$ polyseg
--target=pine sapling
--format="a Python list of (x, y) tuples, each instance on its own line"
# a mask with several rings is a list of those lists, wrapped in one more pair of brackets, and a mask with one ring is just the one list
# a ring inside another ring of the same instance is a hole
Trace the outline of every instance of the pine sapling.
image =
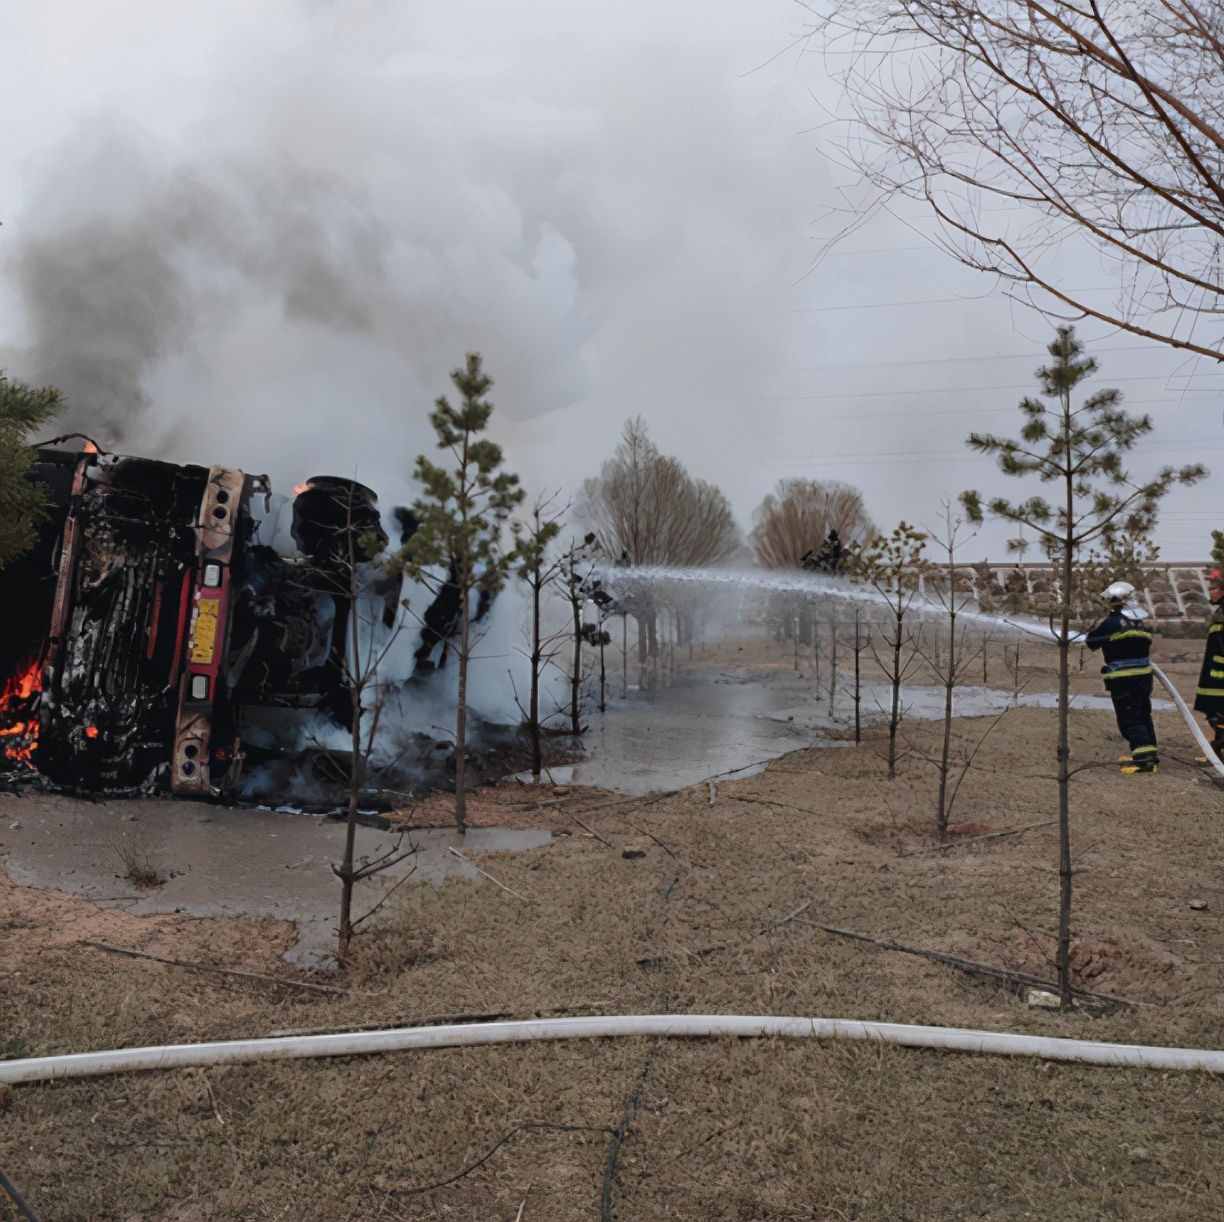
[(471, 600), (474, 593), (494, 594), (502, 588), (516, 559), (516, 553), (503, 547), (504, 526), (511, 513), (525, 499), (517, 476), (502, 470), (503, 456), (500, 446), (483, 436), (494, 408), (486, 396), (493, 383), (483, 370), (479, 353), (468, 353), (464, 366), (452, 372), (451, 379), (460, 401), (455, 407), (443, 396), (438, 398), (430, 417), (440, 449), (450, 457), (453, 467), (438, 466), (423, 454), (417, 457), (415, 474), (425, 491), (412, 508), (421, 525), (400, 554), (399, 562), (405, 572), (427, 584), (439, 584), (435, 574), (452, 566), (459, 603), (458, 682), (455, 737), (455, 820), (460, 833), (466, 832), (466, 762), (469, 666), (473, 656)]

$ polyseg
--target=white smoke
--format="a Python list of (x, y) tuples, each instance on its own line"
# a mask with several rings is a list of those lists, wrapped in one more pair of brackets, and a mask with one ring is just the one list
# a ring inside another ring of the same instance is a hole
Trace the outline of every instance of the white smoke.
[[(790, 284), (806, 265), (803, 236), (818, 181), (791, 142), (805, 121), (757, 65), (789, 41), (798, 18), (788, 1), (673, 0), (582, 11), (559, 0), (493, 6), (473, 0), (260, 0), (212, 0), (167, 6), (151, 0), (50, 0), (5, 14), (8, 57), (0, 104), (31, 119), (14, 130), (0, 175), (6, 284), (0, 297), (0, 361), (13, 375), (64, 390), (63, 428), (79, 428), (121, 452), (270, 473), (280, 492), (316, 473), (355, 478), (377, 490), (383, 510), (414, 500), (414, 456), (435, 446), (427, 412), (467, 350), (479, 350), (494, 381), (492, 434), (531, 493), (572, 487), (596, 468), (627, 415), (667, 408), (658, 440), (681, 450), (688, 406), (732, 436), (749, 404), (777, 382), (796, 337)], [(516, 713), (510, 674), (523, 692), (522, 605), (512, 582), (494, 610), (475, 670), (473, 706), (495, 720)], [(754, 438), (769, 449), (768, 421), (757, 411)], [(721, 450), (724, 467), (748, 457)]]

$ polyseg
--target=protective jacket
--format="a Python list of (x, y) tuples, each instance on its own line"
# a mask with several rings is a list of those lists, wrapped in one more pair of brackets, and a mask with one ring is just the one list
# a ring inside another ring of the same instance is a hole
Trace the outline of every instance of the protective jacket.
[(1090, 650), (1102, 650), (1104, 661), (1102, 673), (1113, 703), (1119, 730), (1126, 739), (1136, 765), (1153, 766), (1157, 761), (1157, 748), (1151, 705), (1153, 678), (1150, 657), (1153, 634), (1143, 621), (1127, 617), (1123, 610), (1112, 613), (1088, 633), (1086, 644)]
[(1224, 717), (1224, 605), (1217, 610), (1208, 628), (1205, 651), (1197, 687), (1194, 709), (1207, 715), (1213, 726)]
[(1153, 637), (1152, 631), (1144, 626), (1144, 621), (1128, 618), (1123, 611), (1115, 611), (1088, 633), (1086, 644), (1090, 650), (1102, 650), (1105, 664), (1102, 669), (1107, 687), (1119, 680), (1151, 675), (1150, 654)]

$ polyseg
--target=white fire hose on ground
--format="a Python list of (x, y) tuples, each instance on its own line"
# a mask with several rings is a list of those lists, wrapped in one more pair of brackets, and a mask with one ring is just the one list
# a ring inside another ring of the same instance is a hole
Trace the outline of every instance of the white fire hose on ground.
[(665, 1014), (510, 1021), (148, 1047), (0, 1061), (0, 1082), (13, 1084), (132, 1071), (220, 1065), (253, 1061), (363, 1055), (455, 1047), (551, 1040), (623, 1037), (849, 1039), (910, 1047), (1006, 1056), (1026, 1056), (1104, 1066), (1224, 1073), (1224, 1051), (1121, 1044), (965, 1029), (824, 1018), (762, 1016)]
[[(843, 1039), (884, 1043), (898, 1046), (1005, 1056), (1028, 1056), (1102, 1066), (1194, 1070), (1224, 1074), (1224, 1051), (1109, 1043), (977, 1030), (827, 1018), (723, 1015), (636, 1015), (512, 1021), (401, 1028), (373, 1031), (157, 1046), (0, 1061), (0, 1083), (12, 1084), (133, 1071), (180, 1068), (271, 1060), (360, 1055), (545, 1040), (624, 1037), (707, 1038), (711, 1037)], [(1152, 668), (1216, 772), (1224, 778), (1224, 768), (1180, 694), (1156, 664)]]
[(1153, 663), (1152, 670), (1172, 699), (1176, 707), (1201, 748), (1206, 759), (1220, 777), (1224, 780), (1224, 764), (1217, 755), (1213, 747), (1202, 731), (1193, 714), (1178, 691), (1160, 668)]

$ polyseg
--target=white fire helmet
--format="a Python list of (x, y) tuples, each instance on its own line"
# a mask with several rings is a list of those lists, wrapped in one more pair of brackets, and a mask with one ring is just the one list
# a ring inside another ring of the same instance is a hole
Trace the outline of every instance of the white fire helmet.
[(1133, 585), (1124, 581), (1118, 581), (1111, 584), (1104, 592), (1103, 596), (1105, 600), (1111, 603), (1126, 603), (1133, 599), (1136, 592)]

